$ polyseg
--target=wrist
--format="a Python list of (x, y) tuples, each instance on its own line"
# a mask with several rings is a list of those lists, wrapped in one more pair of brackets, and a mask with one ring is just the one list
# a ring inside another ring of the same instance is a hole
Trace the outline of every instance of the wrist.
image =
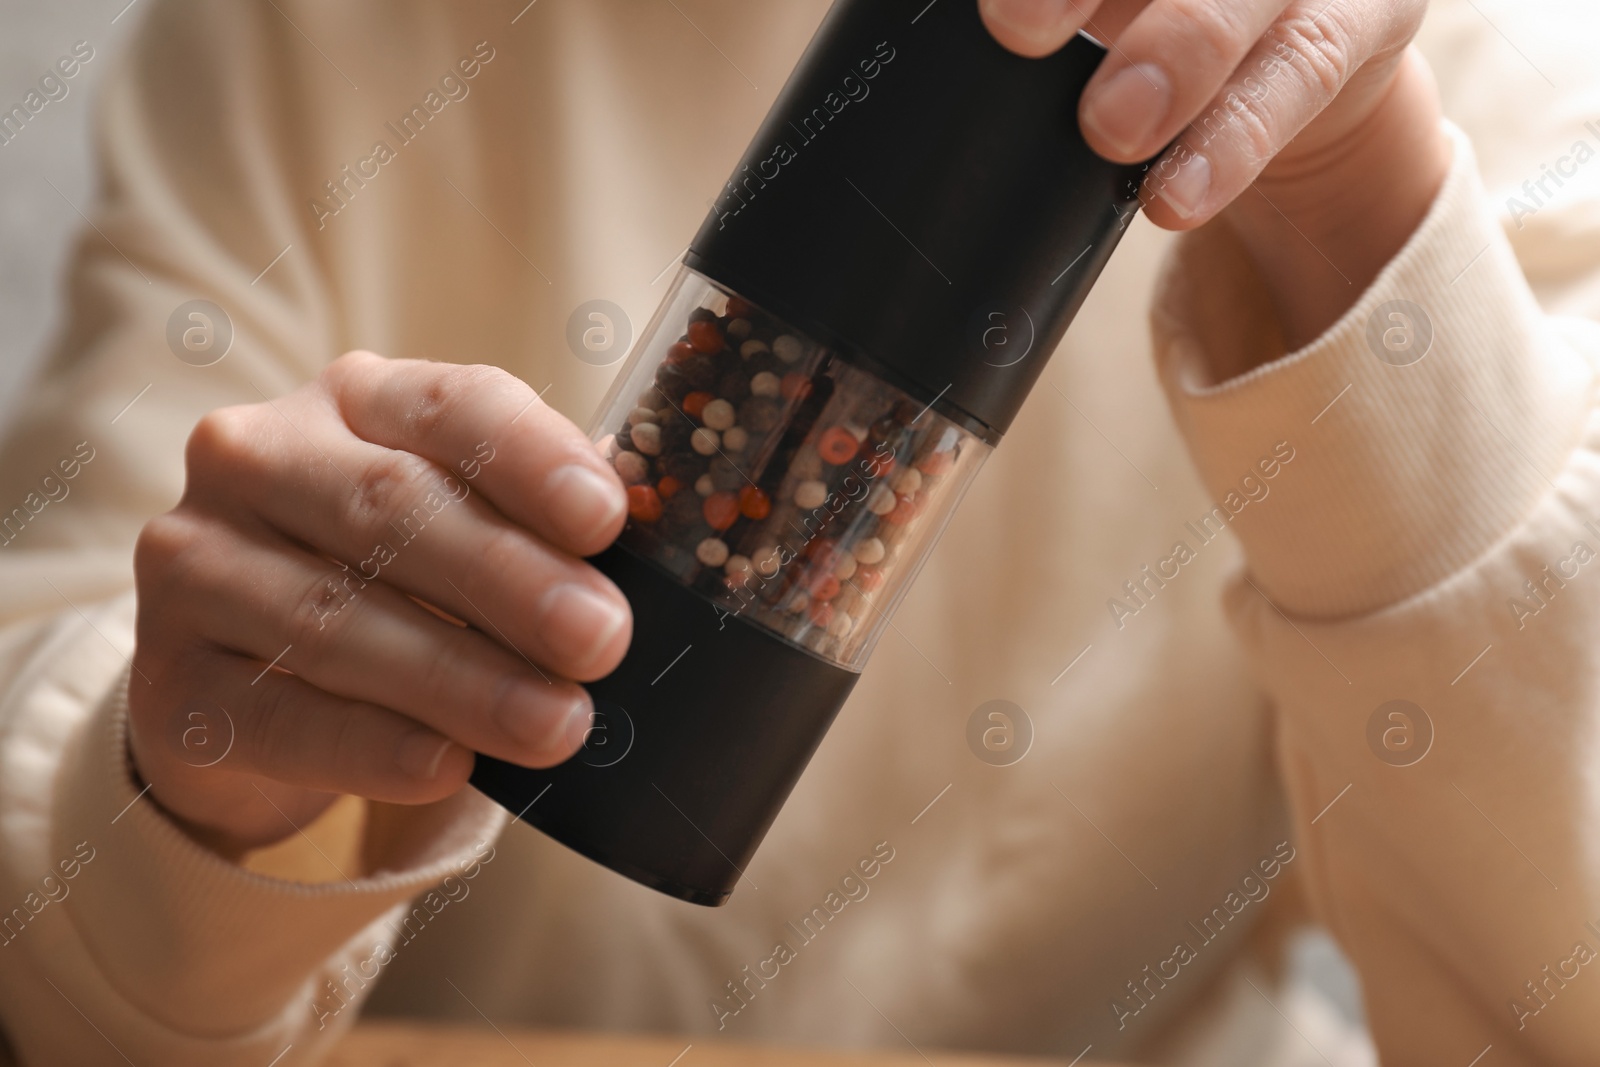
[[(1401, 57), (1370, 110), (1341, 134), (1283, 153), (1251, 188), (1218, 217), (1233, 231), (1253, 263), (1275, 310), (1285, 347), (1292, 351), (1313, 341), (1353, 306), (1381, 270), (1408, 241), (1430, 209), (1450, 167), (1451, 149), (1431, 75), (1420, 56), (1411, 51)], [(1250, 370), (1252, 366), (1214, 367), (1219, 381)]]

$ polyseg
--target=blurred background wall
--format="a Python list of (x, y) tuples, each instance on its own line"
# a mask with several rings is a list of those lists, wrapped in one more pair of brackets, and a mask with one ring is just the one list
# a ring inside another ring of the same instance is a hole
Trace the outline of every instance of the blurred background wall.
[(14, 137), (0, 145), (0, 427), (4, 424), (61, 319), (60, 291), (70, 243), (84, 223), (77, 211), (88, 212), (95, 195), (88, 141), (94, 93), (138, 19), (142, 0), (47, 0), (0, 0), (0, 114), (19, 104), (78, 42), (88, 42), (95, 54), (72, 79), (62, 79), (67, 95), (47, 103)]

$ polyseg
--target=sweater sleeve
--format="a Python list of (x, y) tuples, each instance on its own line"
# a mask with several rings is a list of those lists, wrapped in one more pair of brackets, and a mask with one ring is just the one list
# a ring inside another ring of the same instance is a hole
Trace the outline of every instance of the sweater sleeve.
[(1277, 709), (1277, 749), (1317, 914), (1340, 941), (1361, 974), (1371, 1031), (1385, 1063), (1467, 1065), (1492, 1045), (1493, 1064), (1592, 1064), (1600, 1054), (1600, 712), (1600, 437), (1593, 392), (1600, 325), (1543, 313), (1489, 208), (1468, 138), (1451, 127), (1456, 156), (1446, 183), (1420, 229), (1343, 318), (1312, 344), (1220, 385), (1207, 382), (1205, 353), (1272, 344), (1275, 331), (1250, 267), (1223, 227), (1211, 226), (1179, 240), (1166, 268), (1153, 320), (1158, 364), (1176, 416), (1216, 507), (1202, 522), (1232, 529), (1245, 547), (1246, 567), (1226, 592), (1226, 609)]
[[(124, 753), (125, 696), (133, 641), (132, 544), (144, 521), (175, 504), (182, 490), (181, 453), (190, 426), (208, 409), (279, 395), (307, 380), (343, 346), (332, 288), (291, 190), (306, 187), (294, 144), (317, 133), (318, 108), (303, 92), (325, 75), (292, 67), (307, 58), (277, 5), (171, 2), (153, 6), (98, 102), (96, 141), (103, 190), (71, 263), (66, 329), (0, 450), (0, 736), (0, 1023), (23, 1064), (267, 1064), (292, 1044), (303, 1057), (354, 1020), (356, 1005), (406, 934), (407, 901), (447, 878), (475, 874), (506, 820), (487, 800), (470, 791), (397, 820), (389, 809), (368, 820), (361, 868), (320, 886), (270, 878), (217, 858), (181, 833), (136, 786)], [(232, 337), (220, 352), (204, 350), (209, 338)]]

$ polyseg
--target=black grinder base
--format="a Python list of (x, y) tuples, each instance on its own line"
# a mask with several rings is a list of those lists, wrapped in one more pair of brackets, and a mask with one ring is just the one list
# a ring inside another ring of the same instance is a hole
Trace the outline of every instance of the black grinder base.
[(653, 889), (695, 904), (717, 906), (726, 902), (764, 834), (859, 677), (720, 609), (626, 549), (617, 545), (589, 561), (626, 591), (635, 616), (633, 645), (620, 668), (586, 688), (595, 701), (596, 721), (583, 750), (560, 766), (537, 771), (478, 754), (470, 783), (523, 820), (577, 852)]

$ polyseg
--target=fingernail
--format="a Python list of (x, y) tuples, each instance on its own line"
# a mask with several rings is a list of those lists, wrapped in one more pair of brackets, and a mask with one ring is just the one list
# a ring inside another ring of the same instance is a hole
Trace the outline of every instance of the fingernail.
[(1157, 193), (1178, 215), (1185, 219), (1193, 218), (1198, 214), (1210, 188), (1211, 180), (1211, 167), (1207, 158), (1197, 153), (1191, 153), (1170, 178), (1158, 179)]
[(580, 544), (589, 544), (618, 519), (627, 507), (626, 498), (615, 484), (586, 466), (574, 464), (558, 468), (547, 478), (546, 489), (551, 516), (571, 540)]
[(1092, 92), (1085, 102), (1081, 120), (1085, 128), (1120, 154), (1131, 159), (1146, 157), (1158, 149), (1159, 145), (1150, 143), (1155, 131), (1167, 116), (1171, 103), (1171, 83), (1164, 71), (1154, 64), (1140, 63), (1121, 70)]
[(542, 634), (557, 654), (567, 660), (569, 668), (580, 669), (591, 663), (629, 621), (626, 612), (611, 600), (576, 584), (561, 584), (552, 589), (544, 596)]
[(574, 753), (583, 747), (593, 723), (594, 706), (586, 691), (583, 696), (570, 710), (562, 734), (566, 742), (562, 753), (563, 757), (570, 753)]
[(1076, 23), (1068, 15), (1069, 6), (1060, 0), (982, 0), (981, 9), (988, 20), (1028, 44), (1030, 51), (1042, 52), (1059, 48), (1071, 31), (1075, 31)]
[(499, 703), (497, 710), (498, 725), (536, 762), (549, 762), (565, 759), (579, 748), (586, 734), (592, 713), (593, 703), (585, 690), (577, 689), (577, 695), (564, 709), (547, 682), (518, 683), (520, 691)]
[(400, 769), (409, 776), (424, 780), (432, 780), (437, 777), (440, 765), (454, 743), (429, 729), (417, 729), (401, 739), (395, 754), (395, 760)]

